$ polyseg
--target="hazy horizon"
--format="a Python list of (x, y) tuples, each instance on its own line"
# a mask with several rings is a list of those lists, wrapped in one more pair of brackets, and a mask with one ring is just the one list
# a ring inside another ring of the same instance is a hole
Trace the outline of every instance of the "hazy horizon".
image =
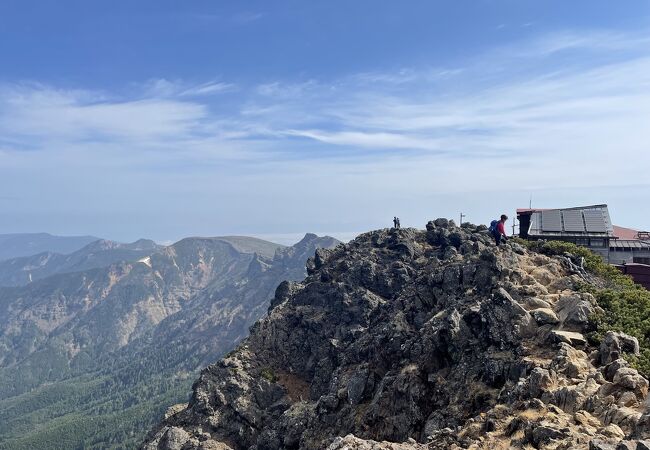
[[(354, 239), (357, 235), (366, 232), (365, 231), (346, 233), (315, 232), (309, 231), (302, 233), (266, 234), (248, 235), (237, 234), (219, 235), (195, 235), (191, 234), (170, 240), (158, 241), (153, 241), (160, 245), (171, 245), (183, 239), (190, 238), (217, 238), (240, 237), (246, 237), (255, 238), (282, 245), (289, 246), (297, 243), (303, 239), (308, 233), (315, 234), (321, 237), (330, 236), (344, 242)], [(90, 237), (98, 239), (105, 239), (125, 243), (131, 243), (141, 239), (145, 239), (152, 240), (145, 236), (128, 241), (122, 241), (113, 239), (109, 236), (79, 235), (54, 234), (46, 231), (38, 232), (14, 233), (0, 233), (0, 237), (12, 235), (22, 236), (46, 234), (54, 237), (71, 238), (77, 238)]]

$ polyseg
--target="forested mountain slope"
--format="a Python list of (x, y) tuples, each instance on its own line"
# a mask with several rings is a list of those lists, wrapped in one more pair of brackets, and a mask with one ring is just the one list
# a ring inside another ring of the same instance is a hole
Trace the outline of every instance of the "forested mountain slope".
[(319, 247), (330, 247), (339, 243), (334, 239), (308, 235), (292, 248), (243, 238), (187, 238), (134, 261), (126, 261), (95, 269), (54, 275), (20, 287), (0, 288), (0, 448), (133, 448), (148, 427), (170, 405), (186, 399), (195, 371), (221, 356), (247, 335), (249, 326), (265, 313), (276, 286), (284, 279), (301, 279), (304, 275), (305, 260)]

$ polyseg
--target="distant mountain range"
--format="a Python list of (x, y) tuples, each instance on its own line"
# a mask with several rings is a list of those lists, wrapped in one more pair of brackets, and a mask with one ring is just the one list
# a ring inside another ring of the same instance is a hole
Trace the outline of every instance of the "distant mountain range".
[(68, 255), (49, 253), (11, 260), (0, 264), (0, 281), (14, 286), (0, 288), (0, 449), (132, 448), (169, 405), (186, 400), (194, 373), (231, 349), (248, 334), (248, 327), (265, 314), (276, 287), (284, 280), (301, 280), (305, 275), (305, 263), (317, 248), (331, 248), (339, 243), (336, 239), (308, 234), (297, 244), (287, 247), (258, 239), (242, 237), (187, 238), (165, 248), (144, 240), (129, 244), (118, 244), (100, 240)]
[(63, 254), (51, 252), (45, 252), (30, 256), (21, 257), (0, 261), (0, 286), (20, 286), (59, 273), (77, 272), (96, 268), (105, 267), (113, 263), (121, 261), (132, 261), (149, 255), (163, 248), (150, 240), (142, 239), (130, 244), (124, 244), (106, 240), (95, 240), (81, 249), (69, 254)]
[(47, 252), (63, 254), (68, 254), (78, 250), (94, 241), (100, 239), (93, 236), (57, 236), (46, 233), (16, 233), (14, 234), (0, 234), (0, 261), (12, 258), (35, 255), (41, 253)]

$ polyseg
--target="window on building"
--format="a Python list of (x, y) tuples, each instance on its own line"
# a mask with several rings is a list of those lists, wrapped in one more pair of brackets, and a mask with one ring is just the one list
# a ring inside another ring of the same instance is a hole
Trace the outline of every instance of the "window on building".
[(634, 263), (645, 264), (650, 265), (650, 257), (634, 257), (633, 260)]
[(604, 247), (605, 245), (605, 240), (603, 239), (593, 238), (591, 239), (590, 240), (590, 244), (588, 244), (592, 247)]
[(586, 238), (576, 238), (576, 239), (575, 243), (580, 246), (589, 246), (589, 240)]

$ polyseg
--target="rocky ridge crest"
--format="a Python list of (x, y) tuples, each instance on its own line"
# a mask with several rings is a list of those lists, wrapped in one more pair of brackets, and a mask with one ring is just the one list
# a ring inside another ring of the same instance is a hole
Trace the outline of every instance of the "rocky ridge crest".
[(142, 448), (147, 450), (232, 449), (504, 449), (513, 448), (614, 450), (649, 448), (650, 414), (647, 408), (648, 383), (622, 356), (639, 352), (637, 339), (610, 331), (599, 346), (592, 345), (584, 335), (591, 330), (590, 315), (599, 310), (594, 297), (577, 289), (582, 283), (599, 283), (570, 255), (551, 257), (531, 252), (513, 242), (496, 249), (484, 227), (439, 219), (428, 223), (425, 231), (410, 229), (373, 231), (332, 250), (319, 249), (308, 262), (308, 277), (302, 282), (285, 282), (278, 286), (267, 317), (254, 324), (249, 338), (233, 352), (201, 372), (188, 407), (174, 409), (156, 429), (152, 430)]

